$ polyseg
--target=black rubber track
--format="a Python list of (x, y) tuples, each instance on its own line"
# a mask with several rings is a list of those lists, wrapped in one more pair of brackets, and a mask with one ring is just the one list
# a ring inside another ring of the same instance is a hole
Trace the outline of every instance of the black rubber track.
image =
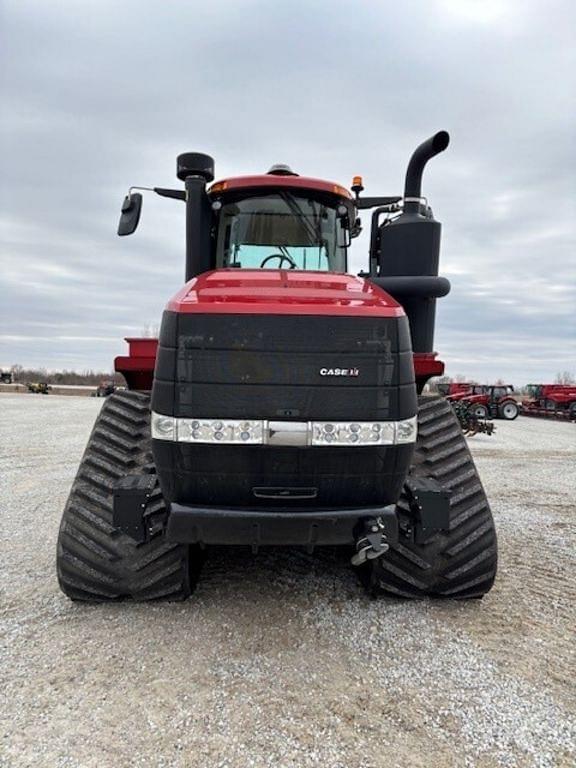
[(85, 451), (62, 518), (57, 545), (57, 567), (60, 586), (64, 593), (74, 600), (102, 602), (130, 599), (138, 601), (159, 600), (182, 600), (189, 596), (195, 585), (201, 565), (201, 556), (196, 548), (167, 543), (162, 534), (165, 508), (160, 489), (157, 485), (144, 512), (151, 537), (146, 543), (138, 544), (112, 526), (113, 489), (118, 479), (128, 474), (155, 473), (151, 452), (149, 394), (125, 390), (108, 397), (97, 419)]
[[(400, 537), (400, 543), (392, 548), (383, 556), (371, 562), (368, 567), (369, 586), (374, 595), (382, 591), (406, 597), (423, 597), (429, 595), (453, 598), (477, 598), (488, 592), (494, 583), (497, 567), (497, 540), (492, 514), (475, 466), (456, 416), (448, 402), (443, 397), (420, 397), (419, 402), (419, 428), (411, 475), (431, 477), (452, 490), (449, 531), (436, 534), (425, 543), (416, 544), (411, 537)], [(403, 493), (397, 505), (401, 529), (412, 527), (413, 519), (407, 498)]]

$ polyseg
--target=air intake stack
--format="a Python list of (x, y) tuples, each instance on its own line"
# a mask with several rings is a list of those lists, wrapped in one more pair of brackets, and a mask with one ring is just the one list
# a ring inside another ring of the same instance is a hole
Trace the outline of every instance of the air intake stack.
[(206, 189), (206, 184), (214, 181), (214, 160), (208, 155), (201, 153), (183, 153), (177, 157), (177, 177), (185, 183), (186, 217), (186, 281), (211, 269), (210, 254), (210, 229), (212, 221), (212, 211)]

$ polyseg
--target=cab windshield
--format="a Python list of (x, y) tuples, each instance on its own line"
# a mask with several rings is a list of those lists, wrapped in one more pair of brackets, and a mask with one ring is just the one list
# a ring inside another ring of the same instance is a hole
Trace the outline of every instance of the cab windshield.
[(220, 211), (216, 257), (217, 268), (290, 269), (341, 272), (346, 272), (346, 230), (337, 214), (336, 203), (332, 206), (313, 198), (282, 191), (247, 198), (224, 204)]

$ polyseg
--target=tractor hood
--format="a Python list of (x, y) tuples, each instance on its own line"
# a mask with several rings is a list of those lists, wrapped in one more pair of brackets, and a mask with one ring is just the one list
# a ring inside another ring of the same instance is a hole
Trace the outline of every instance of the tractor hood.
[(168, 311), (179, 313), (226, 314), (307, 315), (393, 317), (403, 317), (405, 313), (401, 306), (382, 289), (363, 279), (345, 274), (290, 270), (253, 270), (223, 269), (207, 272), (192, 279), (172, 298), (166, 307)]

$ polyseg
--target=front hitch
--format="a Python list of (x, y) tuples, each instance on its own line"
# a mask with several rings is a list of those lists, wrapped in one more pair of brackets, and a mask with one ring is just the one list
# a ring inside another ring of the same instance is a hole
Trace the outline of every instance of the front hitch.
[(364, 519), (361, 523), (361, 528), (356, 543), (357, 552), (351, 559), (351, 563), (356, 566), (360, 566), (369, 560), (376, 559), (387, 552), (391, 543), (398, 542), (398, 522), (395, 505), (391, 505), (383, 510), (380, 516)]

